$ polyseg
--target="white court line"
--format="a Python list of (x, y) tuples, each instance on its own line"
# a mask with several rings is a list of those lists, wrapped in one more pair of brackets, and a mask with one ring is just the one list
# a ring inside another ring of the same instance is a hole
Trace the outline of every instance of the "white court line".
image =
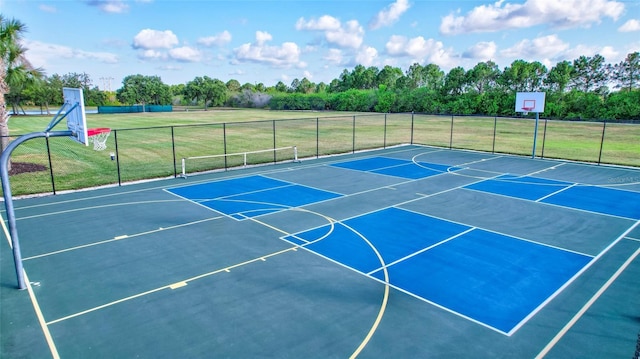
[(549, 170), (553, 170), (560, 166), (562, 166), (566, 164), (565, 162), (560, 162), (562, 163), (556, 163), (555, 165), (541, 169), (542, 170), (535, 171), (528, 174), (522, 176), (533, 176), (533, 175), (549, 171)]
[(575, 183), (574, 184), (558, 190), (554, 192), (540, 198), (534, 201), (535, 202), (540, 202), (559, 193), (560, 193), (578, 185), (579, 184)]
[(624, 271), (633, 261), (637, 257), (640, 255), (640, 248), (638, 248), (609, 279), (589, 300), (556, 335), (542, 350), (535, 358), (540, 359), (547, 355), (548, 353), (586, 312)]
[(148, 201), (126, 202), (122, 203), (108, 204), (96, 206), (85, 207), (53, 212), (48, 212), (36, 215), (20, 217), (15, 219), (18, 221), (28, 219), (37, 218), (56, 215), (63, 214), (87, 210), (98, 209), (112, 207), (126, 206), (131, 205), (150, 204), (154, 203), (181, 202), (176, 199), (171, 199), (169, 200), (154, 200)]
[(609, 213), (597, 212), (590, 210), (573, 207), (557, 204), (545, 202), (537, 202), (529, 199), (518, 197), (492, 192), (470, 188), (463, 188), (466, 190), (487, 194), (495, 196), (498, 196), (515, 200), (524, 201), (534, 203), (538, 203), (542, 205), (551, 206), (564, 209), (577, 211), (587, 213), (603, 216), (618, 218), (629, 220), (636, 220), (636, 218), (626, 217)]
[(591, 258), (595, 255), (585, 253), (554, 245), (529, 239), (515, 235), (502, 232), (495, 230), (489, 229), (484, 227), (472, 226), (466, 223), (461, 222), (445, 218), (431, 214), (423, 213), (415, 210), (398, 207), (400, 209), (409, 212), (415, 213), (424, 216), (429, 217), (447, 222), (456, 224), (492, 233), (530, 243), (559, 250), (576, 254)]
[[(167, 178), (142, 181), (144, 183), (156, 182), (165, 183), (161, 185), (135, 190), (105, 194), (52, 202), (15, 208), (16, 211), (27, 209), (45, 207), (85, 201), (91, 201), (96, 199), (130, 195), (135, 193), (139, 193), (148, 191), (163, 190), (188, 186), (205, 183), (221, 181), (238, 178), (247, 177), (247, 173), (242, 173), (232, 174), (224, 173), (227, 175), (220, 178), (208, 178), (195, 181), (180, 185), (174, 183), (168, 184), (164, 182), (176, 179), (183, 180), (179, 178)], [(296, 165), (296, 169), (305, 168), (321, 167), (327, 165), (327, 163), (335, 163), (345, 161), (336, 157), (335, 161), (308, 164)], [(291, 167), (266, 170), (267, 166), (260, 168), (265, 171), (260, 171), (255, 175), (260, 175), (290, 171)], [(69, 193), (73, 193), (88, 192), (106, 189), (112, 189), (118, 187), (115, 185), (107, 185), (107, 186), (70, 191)], [(385, 152), (385, 155), (397, 153), (414, 151), (423, 146), (411, 145), (412, 148), (398, 148), (391, 151)], [(123, 184), (126, 186), (140, 185), (140, 181)], [(379, 155), (369, 155), (361, 158), (374, 157)], [(403, 145), (398, 146), (389, 146), (386, 150), (393, 147), (402, 147)], [(60, 194), (61, 197), (69, 194), (65, 192)], [(313, 160), (322, 159), (322, 157), (318, 158), (312, 157)], [(76, 210), (87, 209), (85, 207)], [(0, 210), (0, 212), (5, 212), (5, 210)], [(437, 152), (440, 150), (436, 150), (432, 152)]]
[[(595, 257), (584, 267), (577, 273), (555, 293), (544, 303), (546, 303), (556, 297), (563, 289), (567, 287), (572, 283), (586, 271), (594, 265), (607, 253), (616, 245), (621, 241), (639, 225), (640, 225), (640, 221), (637, 221), (602, 251)], [(533, 312), (525, 319), (527, 319), (535, 314), (541, 310), (543, 306), (541, 305)], [(520, 324), (516, 327), (519, 328)], [(549, 345), (546, 346), (550, 349)]]
[(291, 247), (279, 251), (264, 255), (239, 263), (223, 268), (205, 273), (186, 279), (177, 281), (167, 285), (159, 287), (143, 292), (98, 306), (57, 319), (51, 321), (45, 324), (50, 325), (57, 323), (80, 316), (125, 302), (137, 298), (157, 292), (167, 289), (171, 289), (183, 287), (188, 283), (200, 279), (224, 272), (227, 273), (236, 268), (260, 261), (264, 261), (268, 258), (272, 257), (292, 251), (297, 251), (297, 247)]
[[(425, 216), (441, 219), (445, 221), (460, 224), (468, 227), (470, 225), (437, 217), (423, 213), (401, 208), (400, 206), (425, 199), (426, 198), (439, 195), (459, 189), (463, 189), (467, 185), (484, 181), (484, 178), (476, 181), (440, 191), (429, 194), (423, 194), (417, 193), (418, 197), (412, 199), (382, 207), (380, 207), (370, 211), (354, 215), (354, 216), (344, 218), (339, 221), (341, 223), (351, 219), (360, 217), (391, 208), (397, 208), (402, 210), (416, 213)], [(378, 191), (382, 189), (391, 189), (390, 186), (384, 186), (363, 191), (351, 194), (344, 195), (343, 197), (331, 199), (329, 200), (336, 200), (342, 198), (346, 198), (370, 192)], [(295, 235), (313, 230), (326, 226), (326, 223), (315, 227), (309, 228), (293, 234), (291, 235), (295, 237)], [(396, 187), (400, 185), (416, 182), (424, 179), (407, 180), (391, 186)], [(433, 177), (442, 175), (447, 173), (442, 173), (430, 177)]]
[[(452, 240), (468, 233), (478, 228), (475, 227), (471, 227), (471, 228), (438, 242), (410, 254), (406, 256), (388, 264), (385, 267), (387, 268), (427, 251), (444, 244)], [(372, 271), (366, 274), (370, 276), (374, 273), (380, 270), (382, 268), (377, 268)]]
[(205, 222), (215, 220), (223, 218), (221, 215), (217, 217), (209, 218), (203, 220), (186, 223), (168, 227), (164, 227), (157, 229), (149, 231), (128, 235), (117, 236), (112, 239), (106, 240), (73, 247), (67, 248), (60, 250), (41, 254), (29, 257), (23, 258), (23, 261), (25, 261), (39, 258), (58, 254), (62, 253), (95, 246), (121, 240), (145, 235), (159, 232), (161, 231), (184, 227)]
[(384, 292), (382, 302), (377, 316), (369, 331), (356, 350), (351, 354), (350, 359), (356, 358), (366, 346), (377, 330), (385, 313), (387, 307), (390, 289), (389, 274), (382, 256), (374, 245), (362, 234), (353, 228), (343, 223), (340, 223), (345, 227), (350, 230), (362, 239), (374, 252), (382, 266), (382, 269), (384, 277)]

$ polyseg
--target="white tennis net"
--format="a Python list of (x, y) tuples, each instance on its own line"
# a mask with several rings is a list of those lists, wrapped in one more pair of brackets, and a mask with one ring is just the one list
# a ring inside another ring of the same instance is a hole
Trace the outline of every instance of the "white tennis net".
[(190, 174), (215, 170), (241, 167), (242, 168), (253, 165), (258, 165), (271, 163), (290, 162), (298, 162), (297, 146), (284, 147), (252, 151), (213, 155), (197, 156), (182, 158), (182, 178)]

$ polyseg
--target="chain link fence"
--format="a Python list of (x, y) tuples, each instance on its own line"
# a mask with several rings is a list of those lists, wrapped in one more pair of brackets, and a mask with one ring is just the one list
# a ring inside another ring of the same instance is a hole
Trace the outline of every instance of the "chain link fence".
[[(22, 144), (12, 153), (10, 177), (12, 194), (16, 195), (53, 194), (63, 191), (107, 185), (121, 185), (129, 182), (159, 178), (178, 177), (181, 173), (181, 160), (188, 157), (220, 155), (296, 146), (299, 159), (311, 158), (403, 144), (417, 144), (447, 148), (532, 156), (536, 120), (529, 118), (514, 118), (475, 116), (442, 116), (408, 113), (309, 118), (126, 129), (113, 129), (107, 141), (107, 150), (99, 151), (80, 145), (71, 139), (58, 137), (33, 139)], [(586, 121), (560, 121), (541, 119), (538, 123), (535, 157), (572, 160), (600, 164), (610, 164), (640, 167), (640, 122)], [(212, 159), (208, 164), (195, 167), (191, 171), (226, 170), (241, 164), (223, 158)], [(282, 161), (290, 158), (279, 158), (274, 155), (259, 156), (250, 164), (257, 164)]]

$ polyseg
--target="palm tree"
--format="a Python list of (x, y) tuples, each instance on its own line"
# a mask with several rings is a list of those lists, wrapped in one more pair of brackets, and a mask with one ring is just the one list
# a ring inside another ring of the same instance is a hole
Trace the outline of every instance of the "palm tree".
[(22, 33), (26, 32), (26, 26), (18, 20), (12, 19), (7, 19), (0, 13), (0, 135), (1, 139), (0, 146), (0, 154), (9, 143), (9, 138), (8, 121), (10, 116), (7, 110), (5, 97), (10, 91), (12, 87), (20, 88), (32, 80), (42, 77), (43, 75), (42, 71), (33, 67), (25, 56), (27, 49), (21, 45)]

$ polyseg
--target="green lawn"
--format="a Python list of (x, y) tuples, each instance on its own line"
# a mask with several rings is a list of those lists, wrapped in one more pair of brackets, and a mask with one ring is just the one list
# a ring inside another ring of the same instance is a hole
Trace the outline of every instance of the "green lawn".
[[(106, 151), (95, 151), (90, 147), (85, 147), (67, 138), (34, 139), (20, 145), (11, 156), (14, 163), (40, 164), (48, 170), (11, 175), (12, 191), (14, 195), (42, 193), (171, 176), (181, 172), (181, 159), (187, 157), (262, 150), (277, 147), (297, 146), (300, 158), (340, 153), (407, 143), (524, 155), (531, 155), (535, 120), (469, 116), (432, 116), (428, 115), (293, 111), (272, 111), (252, 109), (217, 109), (206, 111), (179, 111), (167, 113), (105, 114), (87, 114), (88, 128), (108, 127), (113, 130), (108, 140)], [(595, 162), (640, 166), (640, 125), (607, 123), (603, 142), (601, 154), (603, 123), (555, 121), (540, 120), (536, 156)], [(53, 115), (41, 116), (13, 116), (9, 123), (11, 136), (45, 130)], [(219, 158), (208, 161), (188, 161), (188, 171), (201, 171), (224, 167), (224, 159)], [(250, 156), (249, 164), (273, 161), (273, 153)], [(241, 158), (228, 158), (226, 166), (242, 164)], [(111, 160), (110, 153), (115, 152), (117, 139), (117, 160)], [(62, 122), (53, 130), (63, 130), (67, 127)], [(278, 155), (277, 160), (286, 160), (288, 155)], [(47, 146), (52, 156), (47, 156)]]

